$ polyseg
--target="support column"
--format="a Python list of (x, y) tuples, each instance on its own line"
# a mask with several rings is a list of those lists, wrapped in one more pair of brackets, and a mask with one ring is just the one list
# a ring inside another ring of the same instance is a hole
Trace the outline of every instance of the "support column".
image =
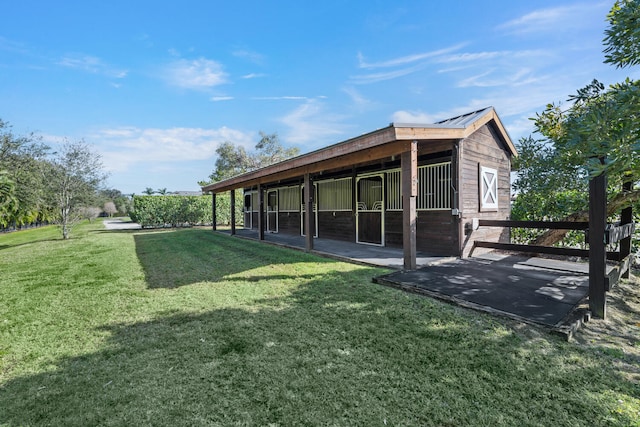
[(305, 205), (305, 216), (304, 220), (305, 222), (304, 226), (306, 231), (305, 240), (305, 251), (309, 252), (313, 250), (313, 237), (315, 233), (315, 226), (313, 204), (314, 202), (313, 197), (314, 193), (313, 188), (313, 184), (309, 172), (304, 175), (304, 190), (305, 199), (303, 202)]
[(231, 235), (235, 235), (236, 233), (236, 221), (235, 194), (235, 190), (230, 190), (230, 217)]
[(606, 209), (607, 202), (606, 193), (607, 181), (605, 172), (589, 181), (589, 306), (594, 317), (606, 319), (606, 248), (605, 243)]
[(403, 243), (404, 265), (404, 270), (415, 270), (417, 266), (416, 234), (417, 230), (417, 213), (416, 206), (418, 189), (417, 146), (417, 141), (411, 141), (409, 151), (403, 152), (401, 156), (402, 191), (403, 211)]
[(216, 214), (216, 193), (212, 193), (212, 203), (211, 207), (212, 211), (212, 230), (216, 232), (217, 227)]
[[(624, 259), (631, 254), (631, 235), (630, 237), (625, 238), (620, 241), (620, 261), (624, 260)], [(620, 225), (629, 224), (633, 222), (633, 208), (630, 206), (624, 209), (621, 211)], [(633, 181), (629, 180), (629, 181), (623, 183), (622, 188), (623, 192), (628, 192), (632, 190)], [(629, 267), (623, 274), (621, 277), (624, 278), (629, 279), (630, 277), (631, 268)]]
[(265, 232), (264, 234), (265, 229), (264, 206), (264, 193), (262, 185), (259, 184), (257, 189), (258, 193), (258, 203), (259, 207), (258, 216), (258, 230), (259, 240), (265, 240)]

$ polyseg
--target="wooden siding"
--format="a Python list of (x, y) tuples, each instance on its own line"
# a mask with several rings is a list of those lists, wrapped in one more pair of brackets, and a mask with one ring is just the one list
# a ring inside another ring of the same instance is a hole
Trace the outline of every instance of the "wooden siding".
[[(458, 255), (457, 223), (457, 218), (451, 215), (451, 210), (445, 211), (421, 211), (417, 212), (417, 235), (416, 246), (417, 250), (433, 255), (450, 256), (454, 256)], [(396, 211), (389, 211), (385, 213), (385, 238), (386, 246), (402, 248), (403, 239), (402, 230), (402, 212)]]
[(350, 211), (338, 211), (334, 212), (322, 211), (318, 213), (318, 230), (319, 238), (344, 241), (355, 242), (355, 220), (354, 213)]
[(280, 233), (294, 235), (300, 235), (301, 229), (301, 218), (299, 212), (278, 212), (278, 232)]
[[(478, 240), (509, 242), (508, 229), (485, 227), (479, 229), (468, 236), (473, 218), (484, 219), (508, 219), (510, 215), (510, 200), (511, 190), (510, 175), (511, 163), (510, 156), (494, 130), (490, 125), (484, 125), (471, 135), (462, 141), (461, 178), (461, 199), (462, 221), (465, 226), (464, 246), (462, 250), (462, 257), (468, 256), (474, 240)], [(498, 208), (494, 210), (482, 210), (480, 204), (479, 173), (480, 165), (498, 170)]]

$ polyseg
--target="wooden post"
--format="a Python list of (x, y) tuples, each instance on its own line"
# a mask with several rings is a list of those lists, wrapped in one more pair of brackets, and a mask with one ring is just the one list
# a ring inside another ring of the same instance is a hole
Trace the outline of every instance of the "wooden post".
[[(631, 235), (630, 237), (625, 238), (620, 241), (620, 261), (624, 260), (628, 256), (631, 254)], [(631, 206), (630, 206), (622, 210), (621, 214), (620, 223), (622, 225), (629, 224), (633, 222), (633, 210)], [(623, 192), (628, 192), (632, 190), (633, 183), (630, 179), (629, 181), (623, 183), (622, 188)], [(631, 277), (630, 276), (631, 269), (630, 267), (623, 273), (622, 277), (627, 279)]]
[(216, 231), (217, 227), (216, 214), (216, 193), (212, 192), (212, 218), (212, 230), (215, 231)]
[(264, 240), (265, 238), (264, 227), (265, 229), (264, 206), (264, 192), (262, 187), (263, 186), (259, 184), (257, 189), (258, 193), (258, 203), (259, 207), (258, 216), (258, 228), (259, 240)]
[(236, 229), (235, 225), (236, 221), (235, 210), (236, 212), (235, 205), (235, 190), (231, 190), (230, 193), (230, 217), (231, 235), (235, 235), (236, 233)]
[(306, 231), (305, 242), (305, 251), (309, 252), (313, 250), (313, 237), (315, 233), (314, 212), (313, 208), (314, 198), (313, 184), (309, 173), (304, 174), (304, 190), (305, 199), (303, 202), (305, 205), (305, 216), (304, 220), (305, 222), (304, 226)]
[(606, 195), (607, 181), (605, 173), (602, 174), (589, 180), (589, 307), (594, 317), (605, 319), (606, 315), (606, 251), (605, 240), (606, 212), (607, 200)]
[(403, 243), (404, 265), (404, 270), (415, 270), (417, 267), (416, 232), (417, 213), (416, 208), (418, 180), (417, 171), (417, 141), (411, 141), (409, 151), (402, 152), (401, 159), (402, 189), (403, 211)]
[(461, 190), (462, 174), (462, 151), (463, 149), (462, 140), (459, 140), (454, 143), (452, 152), (451, 175), (451, 194), (452, 208), (458, 210), (458, 216), (452, 220), (453, 228), (452, 232), (457, 236), (457, 248), (459, 257), (463, 257), (464, 253), (464, 248), (466, 236), (462, 219), (462, 194)]

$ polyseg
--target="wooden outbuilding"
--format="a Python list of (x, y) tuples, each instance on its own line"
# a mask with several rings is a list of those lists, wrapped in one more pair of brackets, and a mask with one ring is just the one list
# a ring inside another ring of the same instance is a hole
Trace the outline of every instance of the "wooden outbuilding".
[[(416, 269), (416, 251), (430, 254), (465, 257), (471, 249), (470, 233), (479, 219), (508, 219), (510, 214), (510, 180), (511, 158), (518, 153), (493, 106), (432, 124), (392, 124), (384, 128), (276, 164), (202, 187), (203, 191), (212, 193), (214, 210), (216, 193), (242, 189), (244, 196), (244, 227), (257, 230), (262, 240), (265, 233), (286, 233), (306, 236), (306, 250), (313, 249), (313, 238), (343, 240), (368, 245), (403, 248), (405, 269)], [(483, 228), (474, 231), (474, 237), (487, 241), (508, 241), (501, 228)]]

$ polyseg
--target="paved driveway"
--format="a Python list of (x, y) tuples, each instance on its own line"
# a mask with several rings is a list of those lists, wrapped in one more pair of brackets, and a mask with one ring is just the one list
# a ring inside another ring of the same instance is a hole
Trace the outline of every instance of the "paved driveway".
[(122, 230), (141, 229), (141, 225), (131, 221), (125, 221), (121, 218), (108, 218), (103, 221), (104, 226), (108, 230)]

